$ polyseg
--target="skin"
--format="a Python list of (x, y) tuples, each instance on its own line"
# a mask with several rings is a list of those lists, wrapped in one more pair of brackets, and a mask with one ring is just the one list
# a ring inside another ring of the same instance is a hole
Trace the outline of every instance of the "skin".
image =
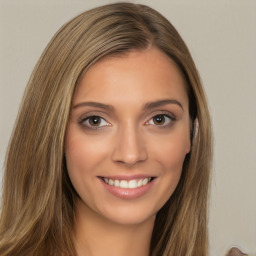
[[(150, 241), (156, 214), (173, 193), (179, 181), (185, 156), (190, 150), (190, 124), (187, 95), (184, 80), (179, 70), (173, 61), (158, 49), (154, 47), (143, 51), (133, 51), (118, 57), (108, 57), (94, 64), (82, 78), (74, 95), (72, 108), (66, 134), (65, 150), (68, 172), (72, 183), (79, 196), (76, 203), (74, 232), (78, 255), (109, 255), (113, 256), (138, 255), (149, 255)], [(101, 177), (124, 179), (128, 180), (137, 177), (154, 177), (153, 181), (148, 184), (148, 189), (141, 195), (130, 198), (125, 195), (117, 196), (110, 192)], [(87, 102), (102, 103), (104, 107)]]

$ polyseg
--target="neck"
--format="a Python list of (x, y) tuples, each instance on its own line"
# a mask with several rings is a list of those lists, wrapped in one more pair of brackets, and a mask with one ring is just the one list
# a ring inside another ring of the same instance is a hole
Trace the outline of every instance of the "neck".
[[(125, 224), (115, 223), (105, 218), (94, 213), (85, 206), (80, 205), (83, 204), (78, 201), (76, 209), (74, 229), (75, 235), (75, 245), (78, 256), (101, 256), (105, 255), (118, 256), (126, 256), (130, 255), (139, 256), (149, 256), (150, 242), (155, 218), (153, 217), (138, 224)], [(82, 210), (81, 208), (87, 208)]]

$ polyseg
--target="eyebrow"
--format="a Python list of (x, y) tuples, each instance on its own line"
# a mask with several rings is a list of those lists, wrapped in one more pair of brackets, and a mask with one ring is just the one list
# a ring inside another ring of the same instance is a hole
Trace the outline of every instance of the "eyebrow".
[[(159, 100), (147, 103), (142, 107), (144, 108), (142, 109), (147, 110), (170, 104), (174, 104), (178, 105), (183, 111), (183, 106), (178, 100), (172, 99), (162, 99), (164, 100)], [(83, 102), (76, 104), (73, 108), (75, 109), (80, 107), (89, 106), (104, 109), (114, 111), (114, 107), (110, 105), (105, 104), (97, 102)]]
[(76, 104), (73, 108), (75, 109), (79, 107), (89, 106), (94, 107), (100, 108), (108, 110), (114, 110), (114, 107), (110, 105), (105, 104), (97, 102), (83, 102)]
[(178, 100), (172, 99), (162, 99), (164, 100), (159, 100), (152, 102), (146, 103), (143, 108), (144, 110), (145, 108), (145, 110), (154, 108), (170, 104), (174, 104), (178, 105), (183, 111), (183, 106)]

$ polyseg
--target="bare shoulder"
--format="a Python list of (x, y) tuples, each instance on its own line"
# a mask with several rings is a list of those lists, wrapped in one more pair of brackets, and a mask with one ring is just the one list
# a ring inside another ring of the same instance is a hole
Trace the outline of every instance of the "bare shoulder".
[(230, 249), (226, 256), (249, 256), (249, 255), (242, 252), (238, 249), (238, 248), (234, 247)]

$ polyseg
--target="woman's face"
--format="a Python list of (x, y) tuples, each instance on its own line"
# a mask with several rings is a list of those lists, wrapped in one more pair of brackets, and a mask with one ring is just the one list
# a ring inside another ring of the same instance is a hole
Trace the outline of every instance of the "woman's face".
[(66, 134), (65, 153), (69, 177), (75, 189), (80, 197), (76, 206), (76, 210), (85, 215), (91, 214), (119, 224), (138, 224), (150, 219), (154, 219), (155, 215), (173, 193), (179, 181), (185, 156), (190, 150), (190, 123), (188, 107), (188, 101), (183, 78), (173, 61), (155, 47), (144, 51), (133, 51), (121, 57), (106, 58), (92, 66), (82, 78), (74, 95), (72, 108)]

